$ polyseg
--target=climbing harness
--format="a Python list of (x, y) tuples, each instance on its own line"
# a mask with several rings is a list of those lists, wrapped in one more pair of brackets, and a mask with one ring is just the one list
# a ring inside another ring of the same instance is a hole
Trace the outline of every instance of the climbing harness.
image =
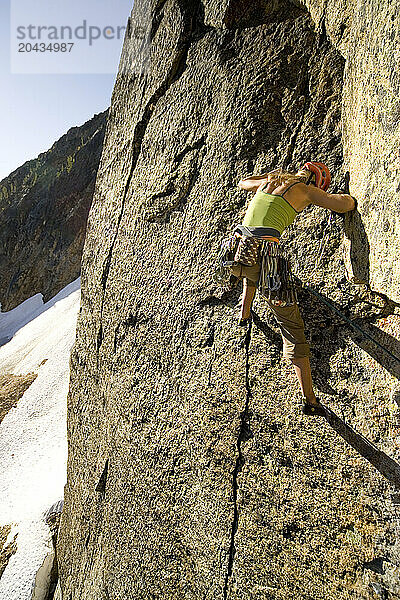
[(222, 239), (220, 246), (219, 251), (214, 264), (213, 278), (214, 282), (228, 289), (230, 288), (230, 271), (229, 267), (235, 265), (235, 256), (238, 244), (239, 244), (239, 238), (235, 236), (231, 235)]
[(247, 227), (238, 224), (229, 236), (225, 237), (221, 243), (218, 255), (216, 260), (214, 274), (214, 280), (218, 283), (224, 283), (229, 275), (230, 271), (230, 267), (241, 264), (245, 266), (253, 266), (257, 263), (259, 254), (259, 249), (262, 239), (255, 237)]
[(262, 245), (260, 252), (260, 275), (258, 284), (260, 294), (276, 305), (281, 306), (288, 306), (297, 303), (297, 296), (290, 265), (290, 259), (285, 255), (279, 247), (278, 243), (265, 240)]
[(259, 263), (260, 271), (258, 282), (259, 293), (275, 305), (282, 306), (288, 306), (297, 303), (297, 295), (291, 271), (290, 261), (279, 246), (278, 239), (266, 239), (273, 234), (279, 238), (279, 232), (268, 228), (264, 228), (265, 235), (261, 237), (255, 236), (249, 227), (238, 225), (230, 236), (222, 240), (214, 274), (214, 281), (223, 285), (228, 286), (231, 273), (231, 267), (237, 266), (252, 267)]
[(254, 236), (243, 226), (237, 226), (233, 235), (238, 239), (238, 243), (235, 249), (234, 262), (236, 264), (241, 264), (245, 266), (253, 266), (257, 264), (259, 256), (259, 252), (262, 241), (261, 239)]

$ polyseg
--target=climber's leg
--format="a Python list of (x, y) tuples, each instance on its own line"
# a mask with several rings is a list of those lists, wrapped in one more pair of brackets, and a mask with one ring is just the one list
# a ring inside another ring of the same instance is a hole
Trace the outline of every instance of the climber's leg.
[(255, 294), (260, 272), (260, 265), (257, 264), (251, 267), (242, 265), (236, 265), (231, 267), (232, 274), (243, 279), (243, 288), (240, 321), (249, 319), (252, 304)]
[(253, 302), (256, 290), (255, 284), (250, 280), (244, 277), (243, 284), (243, 290), (241, 311), (240, 319), (248, 319), (250, 316), (251, 307)]
[(278, 306), (267, 300), (269, 307), (273, 313), (281, 331), (283, 342), (283, 356), (291, 360), (301, 389), (302, 395), (310, 404), (315, 404), (318, 402), (313, 389), (311, 371), (309, 358), (310, 354), (310, 349), (305, 337), (304, 328), (304, 323), (297, 304), (286, 306)]
[(315, 395), (313, 388), (310, 363), (309, 357), (303, 357), (301, 358), (291, 358), (292, 363), (300, 386), (303, 398), (306, 398), (309, 404), (318, 404), (318, 401)]

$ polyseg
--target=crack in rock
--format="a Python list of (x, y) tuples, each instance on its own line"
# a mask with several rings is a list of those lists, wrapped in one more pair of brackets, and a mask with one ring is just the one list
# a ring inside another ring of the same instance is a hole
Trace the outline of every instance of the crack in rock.
[(116, 229), (108, 254), (103, 267), (103, 271), (101, 279), (102, 293), (100, 312), (100, 325), (97, 340), (97, 367), (99, 362), (99, 352), (104, 336), (102, 325), (105, 295), (107, 282), (110, 269), (112, 256), (115, 244), (118, 237), (119, 229), (124, 212), (126, 200), (131, 182), (141, 151), (143, 140), (148, 126), (156, 106), (161, 97), (165, 95), (172, 84), (180, 78), (186, 67), (186, 61), (188, 53), (196, 27), (198, 23), (199, 11), (202, 5), (200, 1), (197, 0), (191, 16), (188, 29), (181, 36), (178, 43), (181, 46), (177, 52), (167, 75), (160, 85), (155, 91), (147, 102), (141, 118), (135, 127), (132, 142), (132, 157), (130, 169), (123, 193), (120, 213), (118, 217)]
[(245, 338), (246, 358), (245, 374), (246, 396), (245, 406), (241, 416), (241, 422), (239, 434), (237, 442), (238, 454), (233, 474), (233, 479), (232, 484), (233, 490), (234, 514), (231, 529), (231, 539), (229, 553), (228, 565), (223, 593), (224, 600), (227, 600), (229, 580), (232, 574), (235, 554), (236, 550), (235, 545), (235, 536), (238, 528), (239, 516), (238, 503), (237, 499), (238, 493), (238, 477), (245, 462), (242, 452), (242, 442), (249, 440), (252, 436), (250, 428), (250, 415), (249, 404), (252, 397), (249, 380), (249, 348), (251, 340), (251, 332), (252, 324), (251, 321)]
[(98, 492), (103, 496), (105, 495), (106, 484), (108, 475), (109, 461), (109, 459), (107, 459), (102, 473), (95, 489)]

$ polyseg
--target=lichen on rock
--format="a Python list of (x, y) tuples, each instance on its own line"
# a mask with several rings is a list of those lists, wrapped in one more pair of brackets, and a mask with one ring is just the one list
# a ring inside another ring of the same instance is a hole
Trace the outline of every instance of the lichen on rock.
[[(212, 280), (212, 268), (221, 239), (242, 216), (247, 195), (236, 187), (242, 175), (278, 166), (297, 167), (310, 158), (327, 162), (334, 175), (333, 189), (343, 189), (347, 164), (358, 191), (358, 176), (342, 142), (342, 101), (346, 65), (342, 47), (325, 23), (331, 4), (315, 2), (308, 9), (298, 2), (257, 3), (262, 12), (243, 14), (244, 2), (168, 1), (152, 3), (148, 52), (136, 37), (126, 36), (110, 112), (82, 260), (82, 302), (71, 360), (71, 379), (68, 400), (68, 477), (58, 543), (60, 581), (64, 598), (188, 599), (323, 598), (327, 600), (372, 599), (378, 587), (396, 595), (399, 585), (391, 567), (379, 574), (365, 566), (384, 553), (389, 565), (396, 565), (396, 509), (389, 501), (392, 484), (324, 421), (306, 420), (298, 410), (296, 386), (291, 368), (281, 358), (280, 337), (261, 300), (255, 305), (256, 317), (250, 335), (236, 328), (238, 290), (223, 294)], [(390, 424), (394, 404), (389, 395), (399, 379), (398, 365), (304, 288), (298, 294), (313, 352), (312, 365), (318, 394), (342, 420), (394, 458)], [(395, 354), (399, 311), (388, 289), (361, 288), (347, 280), (343, 241), (350, 225), (337, 216), (329, 226), (324, 209), (306, 208), (283, 240), (293, 257), (296, 275)], [(130, 28), (134, 31), (145, 4), (137, 1), (130, 17)], [(368, 216), (360, 204), (365, 236), (369, 236)], [(371, 262), (369, 273), (378, 273), (379, 265)], [(146, 55), (145, 67), (140, 71), (139, 58)], [(351, 14), (350, 2), (343, 16)]]

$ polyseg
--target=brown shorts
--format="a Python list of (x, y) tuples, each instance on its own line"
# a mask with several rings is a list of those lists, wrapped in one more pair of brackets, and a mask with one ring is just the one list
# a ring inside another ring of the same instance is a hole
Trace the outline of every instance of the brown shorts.
[(248, 287), (257, 287), (260, 273), (260, 266), (258, 262), (256, 265), (251, 267), (242, 265), (235, 265), (230, 267), (232, 274), (239, 278), (246, 279)]
[[(290, 359), (295, 358), (302, 358), (310, 356), (310, 348), (306, 340), (304, 330), (304, 323), (297, 304), (286, 306), (278, 306), (273, 303), (264, 297), (280, 328), (283, 341), (283, 356)], [(245, 279), (248, 287), (257, 287), (260, 270), (260, 265), (258, 264), (252, 267), (241, 266), (232, 266), (231, 271), (234, 276)]]

